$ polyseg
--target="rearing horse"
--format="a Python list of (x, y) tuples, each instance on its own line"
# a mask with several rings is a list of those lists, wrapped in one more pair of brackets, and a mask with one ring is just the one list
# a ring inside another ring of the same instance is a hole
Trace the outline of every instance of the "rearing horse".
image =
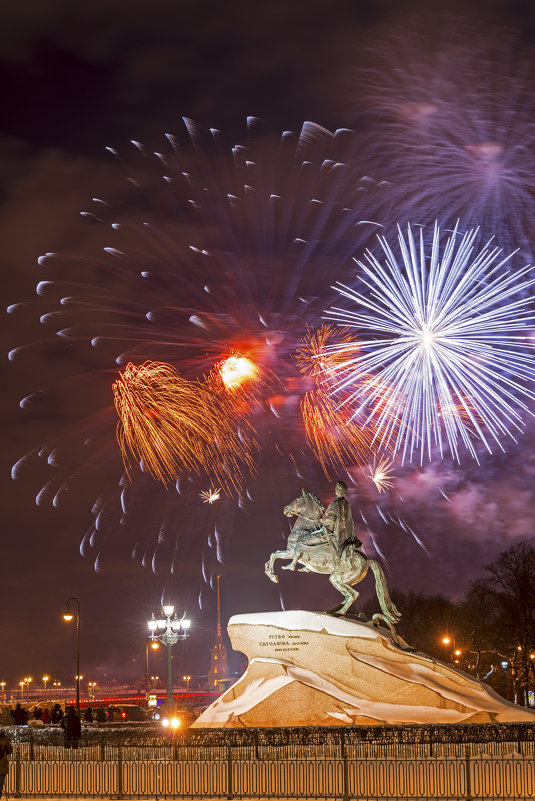
[(302, 571), (329, 574), (330, 583), (344, 596), (343, 602), (332, 611), (344, 616), (358, 597), (360, 593), (352, 587), (362, 580), (370, 567), (374, 573), (376, 592), (383, 615), (372, 616), (382, 618), (393, 627), (402, 616), (390, 598), (383, 570), (376, 560), (368, 558), (353, 545), (348, 545), (340, 559), (320, 520), (324, 513), (324, 506), (316, 495), (303, 489), (301, 495), (284, 508), (284, 514), (289, 517), (296, 516), (296, 521), (289, 536), (286, 549), (273, 552), (265, 566), (266, 575), (274, 582), (278, 582), (278, 577), (274, 571), (274, 564), (277, 559), (291, 559), (291, 565), (285, 565), (283, 569), (294, 569), (297, 563), (303, 565)]

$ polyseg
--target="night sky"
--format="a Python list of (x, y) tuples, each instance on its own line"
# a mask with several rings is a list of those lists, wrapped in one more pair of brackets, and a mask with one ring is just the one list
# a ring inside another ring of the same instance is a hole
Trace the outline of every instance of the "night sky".
[[(306, 2), (227, 3), (156, 0), (149, 4), (116, 0), (82, 5), (56, 0), (43, 4), (27, 0), (4, 9), (0, 37), (3, 175), (0, 211), (5, 305), (35, 299), (35, 284), (45, 276), (36, 259), (47, 251), (84, 255), (97, 243), (99, 234), (78, 215), (95, 196), (124, 200), (122, 170), (104, 147), (127, 151), (132, 138), (158, 150), (163, 133), (182, 131), (181, 116), (242, 138), (247, 115), (260, 117), (272, 131), (299, 130), (305, 119), (333, 129), (363, 125), (357, 86), (358, 70), (368, 65), (370, 43), (404, 30), (415, 41), (414, 31), (425, 31), (427, 40), (461, 34), (480, 18), (482, 34), (499, 37), (503, 27), (516, 30), (527, 53), (535, 34), (535, 10), (523, 2), (450, 3), (448, 19), (423, 12), (429, 4), (389, 0), (310, 0)], [(200, 551), (205, 535), (186, 514), (174, 522), (184, 542), (182, 563), (172, 576), (130, 559), (131, 545), (118, 536), (107, 543), (100, 570), (80, 554), (80, 542), (89, 524), (97, 479), (95, 471), (81, 478), (60, 508), (34, 504), (42, 475), (34, 465), (17, 482), (10, 479), (11, 466), (26, 453), (75, 426), (95, 403), (111, 404), (112, 374), (87, 347), (51, 343), (44, 337), (38, 311), (31, 304), (7, 318), (6, 350), (31, 344), (5, 369), (3, 527), (1, 552), (2, 604), (0, 679), (12, 684), (31, 674), (36, 679), (46, 673), (65, 682), (74, 671), (74, 633), (60, 619), (68, 596), (80, 599), (82, 672), (88, 680), (144, 676), (145, 621), (163, 596), (192, 617), (192, 638), (176, 651), (177, 673), (205, 674), (216, 622), (215, 595), (206, 584), (199, 610)], [(459, 597), (501, 551), (522, 539), (534, 540), (535, 425), (530, 422), (518, 443), (505, 442), (505, 453), (482, 455), (479, 466), (467, 456), (461, 467), (445, 460), (420, 469), (399, 469), (389, 512), (406, 520), (418, 538), (385, 527), (376, 543), (388, 561), (390, 587)], [(265, 578), (262, 567), (270, 551), (280, 546), (284, 517), (271, 538), (242, 519), (234, 526), (229, 512), (227, 542), (221, 571), (223, 621), (235, 613), (280, 609), (279, 589)], [(280, 583), (284, 606), (323, 610), (337, 601), (325, 578), (285, 574)], [(301, 490), (299, 481), (288, 484), (268, 464), (251, 505), (249, 521), (281, 508)], [(52, 390), (26, 411), (19, 408), (19, 399), (48, 386)], [(317, 478), (311, 488), (326, 501), (332, 498), (332, 482)], [(159, 489), (143, 512), (148, 515), (164, 496)], [(76, 470), (76, 450), (70, 450), (70, 470)], [(372, 542), (366, 541), (367, 553), (376, 556)], [(362, 502), (374, 504), (373, 490)]]

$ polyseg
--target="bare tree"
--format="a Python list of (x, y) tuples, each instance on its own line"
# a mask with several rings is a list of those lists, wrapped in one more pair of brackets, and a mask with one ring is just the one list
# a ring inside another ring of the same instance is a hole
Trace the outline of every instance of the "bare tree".
[(529, 684), (534, 675), (533, 655), (535, 651), (535, 548), (523, 541), (500, 554), (497, 560), (484, 568), (486, 575), (472, 584), (467, 599), (467, 614), (471, 616), (473, 641), (478, 644), (480, 650), (484, 648), (492, 649), (509, 663), (514, 683), (522, 702), (527, 703)]

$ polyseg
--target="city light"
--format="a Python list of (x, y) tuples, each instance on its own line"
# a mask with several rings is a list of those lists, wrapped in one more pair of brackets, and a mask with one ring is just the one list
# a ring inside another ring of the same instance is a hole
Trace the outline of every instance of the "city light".
[(66, 608), (62, 618), (67, 622), (71, 622), (74, 617), (70, 604), (72, 602), (76, 604), (76, 709), (79, 715), (80, 711), (80, 681), (82, 677), (80, 674), (80, 605), (78, 599), (74, 597), (69, 597), (66, 602)]
[(167, 647), (167, 693), (168, 701), (172, 701), (173, 693), (172, 670), (172, 657), (171, 650), (173, 645), (187, 638), (191, 622), (184, 613), (182, 618), (178, 618), (174, 606), (170, 604), (166, 604), (161, 608), (167, 619), (156, 619), (153, 612), (151, 619), (147, 623), (151, 640), (160, 642)]

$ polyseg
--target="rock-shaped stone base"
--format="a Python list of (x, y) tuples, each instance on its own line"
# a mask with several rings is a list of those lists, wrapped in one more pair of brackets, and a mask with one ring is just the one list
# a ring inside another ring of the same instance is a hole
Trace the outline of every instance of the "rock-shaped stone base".
[(288, 611), (233, 616), (229, 622), (228, 631), (233, 648), (244, 653), (250, 659), (246, 673), (204, 712), (193, 725), (197, 727), (252, 727), (363, 724), (452, 723), (469, 723), (535, 721), (535, 713), (506, 702), (489, 687), (470, 676), (424, 654), (413, 652), (401, 641), (397, 646), (388, 630), (366, 623), (303, 611)]

